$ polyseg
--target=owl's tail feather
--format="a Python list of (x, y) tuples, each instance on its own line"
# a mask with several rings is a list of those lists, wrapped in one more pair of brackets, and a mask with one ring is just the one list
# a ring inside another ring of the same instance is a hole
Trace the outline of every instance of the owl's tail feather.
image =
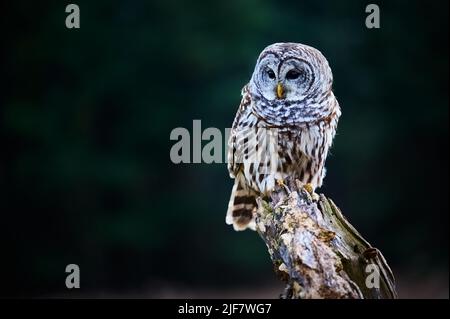
[(226, 223), (233, 226), (234, 230), (239, 231), (244, 230), (248, 228), (255, 230), (254, 210), (255, 212), (257, 205), (255, 195), (251, 190), (247, 189), (242, 186), (242, 182), (237, 175), (232, 191), (228, 207), (226, 218)]

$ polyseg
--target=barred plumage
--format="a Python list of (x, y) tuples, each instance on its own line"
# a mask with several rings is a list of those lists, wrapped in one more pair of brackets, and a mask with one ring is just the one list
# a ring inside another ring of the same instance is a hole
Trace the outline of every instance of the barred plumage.
[(288, 176), (296, 177), (305, 183), (310, 183), (314, 189), (321, 186), (325, 173), (324, 164), (334, 137), (341, 112), (339, 105), (332, 91), (332, 73), (327, 61), (319, 51), (306, 45), (291, 43), (277, 43), (266, 48), (260, 55), (250, 82), (242, 89), (242, 100), (234, 120), (228, 144), (228, 168), (231, 176), (235, 181), (228, 207), (226, 222), (233, 225), (236, 230), (254, 229), (254, 213), (256, 209), (256, 197), (268, 195), (278, 180), (282, 180)]

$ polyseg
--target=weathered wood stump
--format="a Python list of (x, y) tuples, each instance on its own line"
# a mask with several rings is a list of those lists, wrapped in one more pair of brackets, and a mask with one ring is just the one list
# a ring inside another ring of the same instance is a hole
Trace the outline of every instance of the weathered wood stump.
[(380, 251), (369, 244), (345, 218), (332, 200), (327, 198), (322, 194), (310, 194), (300, 181), (286, 180), (284, 185), (278, 185), (272, 194), (270, 199), (258, 199), (258, 210), (256, 218), (256, 229), (266, 244), (276, 272), (287, 284), (284, 293), (279, 297), (288, 299), (327, 298), (366, 298), (370, 299), (397, 298), (393, 274)]

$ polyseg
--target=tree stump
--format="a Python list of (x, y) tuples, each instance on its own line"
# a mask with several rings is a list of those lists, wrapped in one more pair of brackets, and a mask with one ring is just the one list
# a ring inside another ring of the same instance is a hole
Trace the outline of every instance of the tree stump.
[(331, 298), (381, 299), (397, 297), (394, 278), (392, 272), (380, 251), (369, 244), (345, 218), (333, 201), (322, 194), (311, 194), (303, 184), (297, 180), (284, 180), (284, 185), (277, 185), (270, 198), (264, 199), (258, 198), (258, 210), (256, 214), (256, 229), (266, 244), (276, 272), (287, 285), (280, 297), (286, 299)]

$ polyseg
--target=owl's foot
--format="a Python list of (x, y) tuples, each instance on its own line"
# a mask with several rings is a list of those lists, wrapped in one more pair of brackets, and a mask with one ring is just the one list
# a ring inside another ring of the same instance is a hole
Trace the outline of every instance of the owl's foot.
[(318, 201), (320, 197), (319, 196), (316, 192), (315, 194), (314, 188), (311, 183), (308, 183), (303, 185), (303, 189), (304, 189), (310, 194), (313, 201), (316, 202)]
[(287, 192), (289, 195), (291, 192), (287, 185), (285, 184), (283, 179), (277, 179), (276, 181), (278, 186), (280, 186), (284, 188)]
[(313, 184), (308, 183), (306, 185), (305, 183), (303, 187), (311, 196), (314, 193), (314, 189), (312, 185)]

